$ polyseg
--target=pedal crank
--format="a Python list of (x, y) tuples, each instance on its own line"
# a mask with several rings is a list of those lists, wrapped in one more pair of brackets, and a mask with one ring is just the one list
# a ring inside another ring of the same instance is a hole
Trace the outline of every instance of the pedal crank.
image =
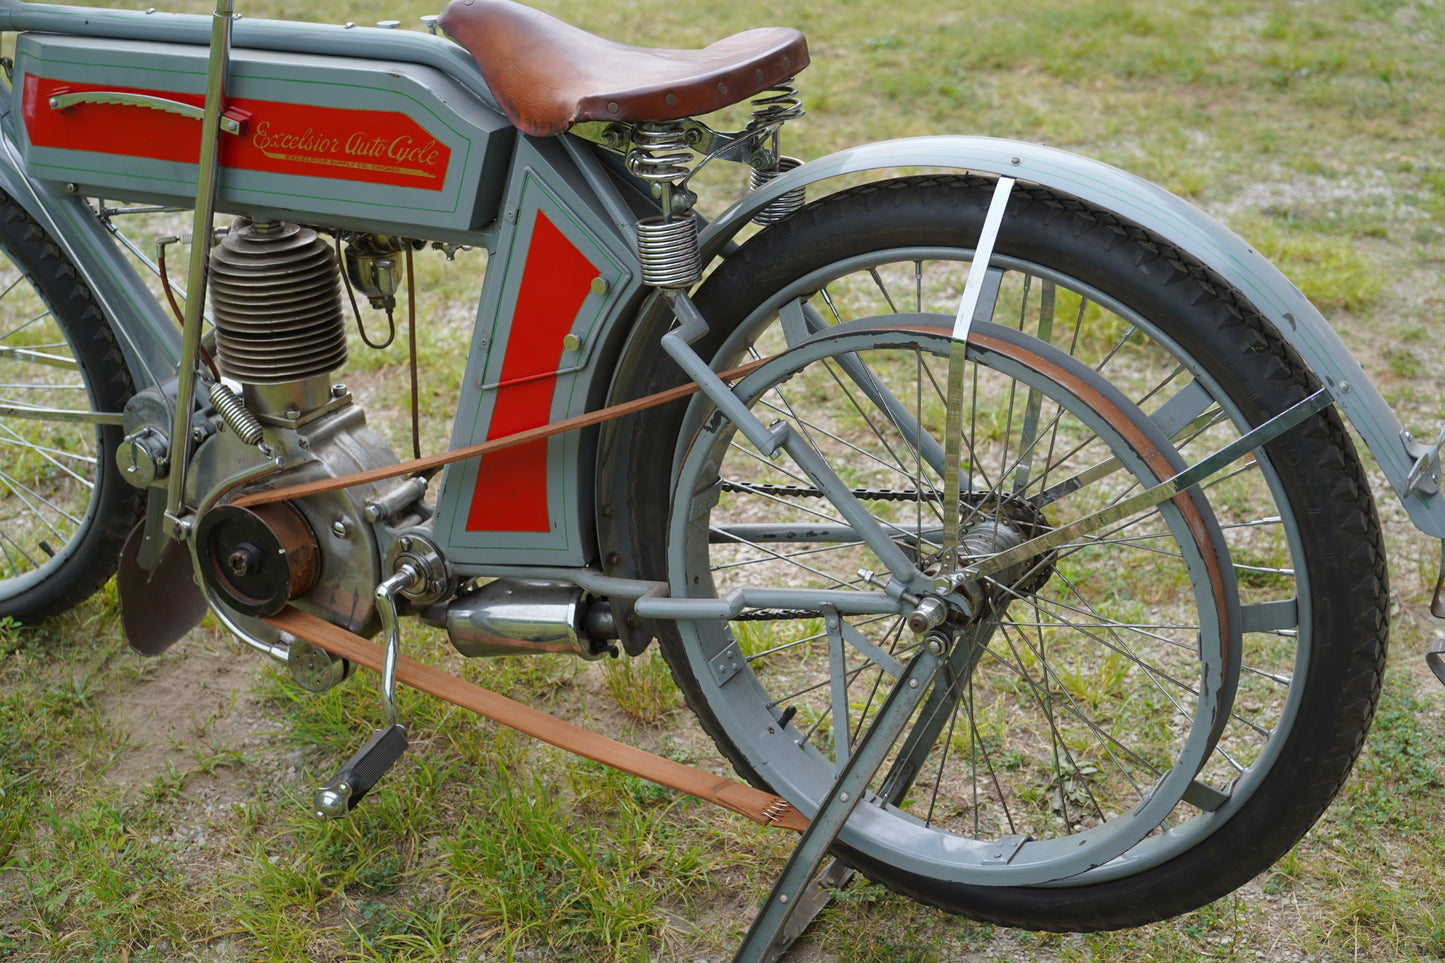
[(385, 728), (374, 730), (367, 741), (313, 797), (316, 817), (325, 820), (347, 816), (368, 792), (404, 753), (408, 745), (407, 728), (399, 721), (395, 703), (395, 688), (397, 667), (400, 656), (400, 629), (396, 600), (398, 594), (414, 595), (427, 589), (430, 581), (425, 567), (415, 559), (398, 559), (395, 574), (376, 589), (375, 598), (385, 637), (385, 647), (381, 675), (381, 698)]
[(408, 745), (406, 727), (398, 723), (393, 723), (383, 729), (374, 730), (370, 738), (338, 771), (326, 784), (316, 790), (314, 797), (315, 813), (318, 818), (328, 820), (347, 816), (368, 792), (404, 753)]

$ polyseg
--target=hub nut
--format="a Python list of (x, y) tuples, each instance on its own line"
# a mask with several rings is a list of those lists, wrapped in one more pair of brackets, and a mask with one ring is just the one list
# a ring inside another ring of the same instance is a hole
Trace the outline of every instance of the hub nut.
[(445, 561), (437, 548), (429, 538), (415, 531), (409, 531), (392, 542), (386, 553), (386, 570), (397, 574), (405, 568), (412, 572), (414, 577), (410, 583), (400, 590), (400, 594), (418, 605), (427, 605), (437, 602), (451, 594), (452, 582)]

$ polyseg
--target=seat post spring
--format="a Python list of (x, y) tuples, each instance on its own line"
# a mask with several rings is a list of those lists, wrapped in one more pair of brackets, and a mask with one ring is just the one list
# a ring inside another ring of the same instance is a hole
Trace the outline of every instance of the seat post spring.
[(673, 183), (686, 177), (692, 157), (692, 151), (686, 140), (684, 126), (681, 121), (639, 122), (632, 130), (632, 144), (626, 159), (627, 170), (636, 176), (656, 185)]
[(681, 290), (692, 287), (702, 276), (696, 214), (691, 210), (693, 196), (681, 185), (688, 175), (693, 153), (687, 142), (683, 121), (641, 122), (632, 131), (632, 146), (625, 161), (628, 171), (651, 184), (661, 203), (661, 215), (639, 220), (637, 227), (638, 252), (643, 283), (665, 289)]
[[(801, 187), (787, 191), (756, 213), (752, 219), (754, 223), (764, 226), (774, 224), (803, 207), (806, 202), (806, 189)], [(778, 177), (800, 166), (803, 162), (795, 157), (778, 155), (775, 167), (769, 170), (752, 169), (750, 176), (750, 190), (757, 190)]]
[(763, 92), (752, 100), (748, 130), (760, 136), (770, 133), (775, 134), (784, 123), (800, 118), (805, 112), (795, 86), (790, 78)]
[[(759, 189), (777, 177), (800, 166), (802, 162), (796, 158), (782, 155), (778, 145), (780, 128), (785, 123), (800, 117), (805, 113), (791, 78), (764, 92), (753, 100), (748, 129), (757, 140), (753, 151), (750, 189)], [(785, 193), (754, 215), (753, 222), (764, 226), (776, 223), (802, 207), (806, 201), (805, 189), (797, 188)]]

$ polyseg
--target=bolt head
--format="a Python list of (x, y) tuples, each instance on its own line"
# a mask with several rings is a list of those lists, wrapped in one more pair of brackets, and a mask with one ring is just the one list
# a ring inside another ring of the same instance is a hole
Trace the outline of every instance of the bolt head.
[(227, 558), (227, 568), (234, 576), (243, 577), (256, 571), (262, 563), (261, 553), (255, 546), (249, 543), (245, 543), (233, 550)]

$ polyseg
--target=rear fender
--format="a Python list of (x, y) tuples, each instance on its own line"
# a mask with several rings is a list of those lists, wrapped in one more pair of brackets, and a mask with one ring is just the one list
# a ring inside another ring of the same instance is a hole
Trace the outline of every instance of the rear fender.
[[(1235, 288), (1271, 322), (1314, 371), (1375, 458), (1416, 526), (1430, 536), (1445, 538), (1445, 494), (1410, 484), (1410, 475), (1420, 458), (1420, 449), (1325, 318), (1291, 282), (1249, 244), (1218, 221), (1160, 187), (1107, 164), (1051, 148), (1007, 140), (980, 137), (940, 136), (881, 142), (840, 152), (806, 164), (742, 198), (710, 224), (702, 236), (704, 264), (719, 255), (756, 212), (788, 191), (844, 175), (898, 168), (961, 170), (1007, 176), (1067, 194), (1131, 220), (1204, 263)], [(1433, 439), (1439, 430), (1416, 432), (1416, 437)]]
[[(1325, 318), (1292, 283), (1250, 245), (1218, 221), (1160, 187), (1107, 164), (1051, 148), (1001, 139), (961, 136), (935, 136), (875, 143), (836, 153), (801, 166), (743, 197), (704, 228), (701, 238), (703, 264), (722, 256), (754, 215), (789, 191), (849, 175), (900, 170), (965, 171), (1011, 177), (1074, 197), (1130, 220), (1208, 265), (1270, 320), (1321, 380), (1379, 464), (1415, 525), (1428, 535), (1445, 539), (1445, 495), (1409, 485), (1409, 477), (1422, 453)], [(607, 424), (600, 433), (598, 478), (599, 536), (608, 574), (666, 581), (666, 572), (638, 571), (633, 531), (661, 532), (654, 520), (668, 511), (661, 485), (652, 485), (654, 504), (631, 504), (631, 473), (642, 469), (667, 471), (644, 446), (665, 435), (658, 425), (681, 427), (681, 414), (657, 409)], [(670, 386), (669, 379), (678, 377), (658, 343), (674, 321), (666, 303), (654, 295), (645, 305), (619, 361), (608, 402), (615, 405)], [(646, 646), (656, 628), (619, 604), (618, 623), (626, 649), (634, 654)]]

